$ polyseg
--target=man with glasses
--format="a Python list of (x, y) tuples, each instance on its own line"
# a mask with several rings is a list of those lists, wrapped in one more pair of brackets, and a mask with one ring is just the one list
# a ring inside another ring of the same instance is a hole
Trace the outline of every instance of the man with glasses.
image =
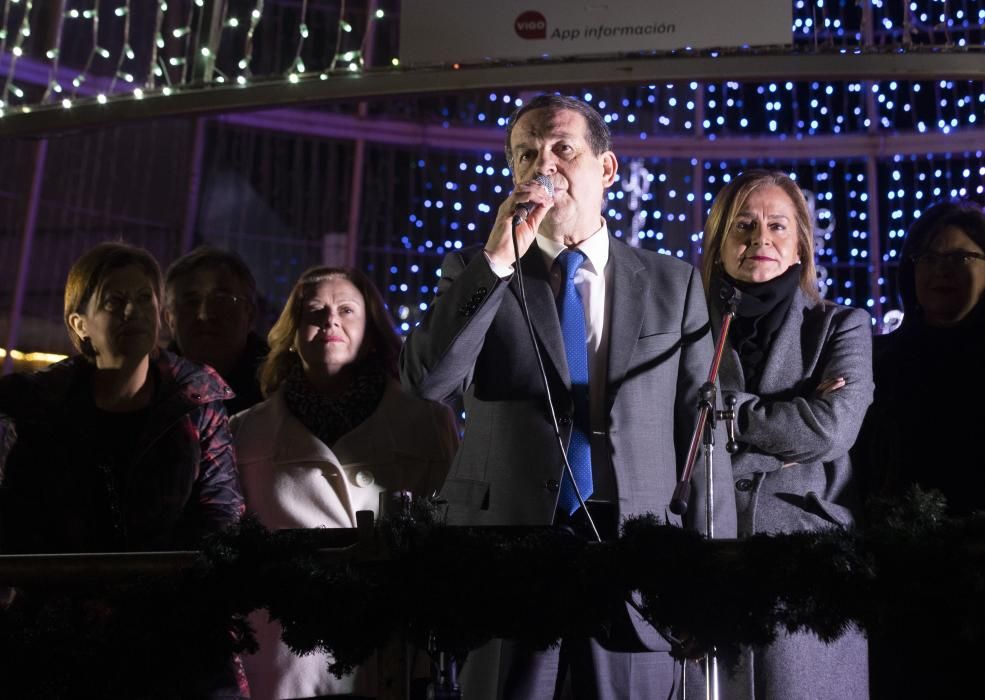
[(173, 339), (170, 349), (192, 360), (213, 366), (237, 395), (224, 403), (230, 416), (263, 400), (256, 371), (268, 352), (267, 344), (253, 330), (256, 313), (256, 281), (245, 262), (237, 254), (203, 245), (175, 261), (166, 273), (164, 317)]

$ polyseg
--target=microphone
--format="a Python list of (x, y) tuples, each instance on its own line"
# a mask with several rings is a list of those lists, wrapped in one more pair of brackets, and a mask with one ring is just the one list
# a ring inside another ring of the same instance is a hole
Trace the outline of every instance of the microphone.
[[(513, 214), (513, 221), (514, 225), (525, 221), (530, 212), (535, 208), (536, 204), (532, 202), (524, 202), (516, 205)], [(548, 194), (553, 198), (554, 193), (552, 180), (547, 175), (539, 175), (534, 180), (547, 190)]]
[(743, 294), (735, 285), (722, 278), (719, 294), (720, 301), (724, 304), (726, 308), (735, 313), (741, 302)]

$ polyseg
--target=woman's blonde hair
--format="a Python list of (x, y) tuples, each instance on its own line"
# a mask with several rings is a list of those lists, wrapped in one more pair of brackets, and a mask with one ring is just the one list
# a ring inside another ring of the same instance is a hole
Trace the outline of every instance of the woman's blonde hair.
[(296, 282), (278, 319), (267, 335), (270, 351), (260, 370), (260, 383), (264, 397), (272, 394), (283, 382), (291, 368), (301, 361), (294, 349), (306, 295), (319, 283), (328, 279), (341, 278), (353, 284), (362, 295), (366, 309), (366, 328), (363, 344), (369, 343), (368, 348), (360, 348), (360, 357), (365, 355), (366, 350), (373, 352), (386, 373), (396, 379), (398, 375), (397, 360), (401, 345), (379, 292), (367, 276), (356, 268), (321, 266), (307, 269)]
[(800, 288), (813, 300), (820, 300), (814, 256), (813, 227), (809, 207), (799, 186), (786, 173), (756, 169), (744, 172), (725, 185), (714, 199), (703, 233), (703, 253), (701, 263), (701, 273), (706, 296), (709, 292), (711, 280), (716, 267), (721, 265), (721, 251), (738, 215), (742, 210), (750, 195), (758, 188), (772, 185), (781, 188), (789, 197), (794, 205), (798, 240), (798, 254), (801, 263)]

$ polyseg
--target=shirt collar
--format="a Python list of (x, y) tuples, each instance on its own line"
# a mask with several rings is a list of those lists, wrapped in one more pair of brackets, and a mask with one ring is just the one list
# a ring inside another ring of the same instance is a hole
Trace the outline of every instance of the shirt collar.
[[(602, 275), (609, 256), (609, 244), (607, 228), (605, 220), (601, 218), (601, 225), (593, 234), (576, 246), (587, 258), (596, 275)], [(556, 241), (539, 233), (535, 235), (537, 244), (543, 254), (546, 265), (550, 270), (559, 254), (568, 248), (563, 243)]]

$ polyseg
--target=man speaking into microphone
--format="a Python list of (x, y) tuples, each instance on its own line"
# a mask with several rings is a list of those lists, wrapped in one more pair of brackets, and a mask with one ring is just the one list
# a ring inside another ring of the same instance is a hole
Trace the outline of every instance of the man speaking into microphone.
[[(400, 360), (403, 385), (427, 399), (444, 400), (463, 393), (468, 418), (463, 441), (442, 492), (452, 525), (563, 525), (589, 538), (614, 539), (624, 518), (650, 512), (681, 526), (705, 523), (705, 474), (697, 469), (685, 523), (668, 509), (687, 451), (696, 416), (698, 389), (706, 377), (714, 349), (700, 276), (690, 263), (628, 246), (611, 236), (601, 213), (606, 189), (615, 182), (618, 166), (607, 125), (595, 109), (573, 97), (539, 95), (512, 114), (506, 130), (506, 155), (516, 188), (502, 204), (484, 247), (450, 254), (443, 261), (437, 295), (418, 327), (409, 334)], [(602, 639), (564, 639), (560, 648), (540, 652), (508, 640), (497, 640), (470, 655), (462, 673), (465, 698), (551, 699), (566, 683), (578, 698), (665, 698), (676, 680), (669, 644), (628, 605), (623, 626)], [(727, 455), (715, 452), (715, 536), (735, 537), (734, 490)], [(522, 307), (524, 297), (537, 346), (531, 340)], [(555, 418), (570, 466), (568, 472), (555, 431)], [(517, 271), (512, 229), (521, 261)]]

